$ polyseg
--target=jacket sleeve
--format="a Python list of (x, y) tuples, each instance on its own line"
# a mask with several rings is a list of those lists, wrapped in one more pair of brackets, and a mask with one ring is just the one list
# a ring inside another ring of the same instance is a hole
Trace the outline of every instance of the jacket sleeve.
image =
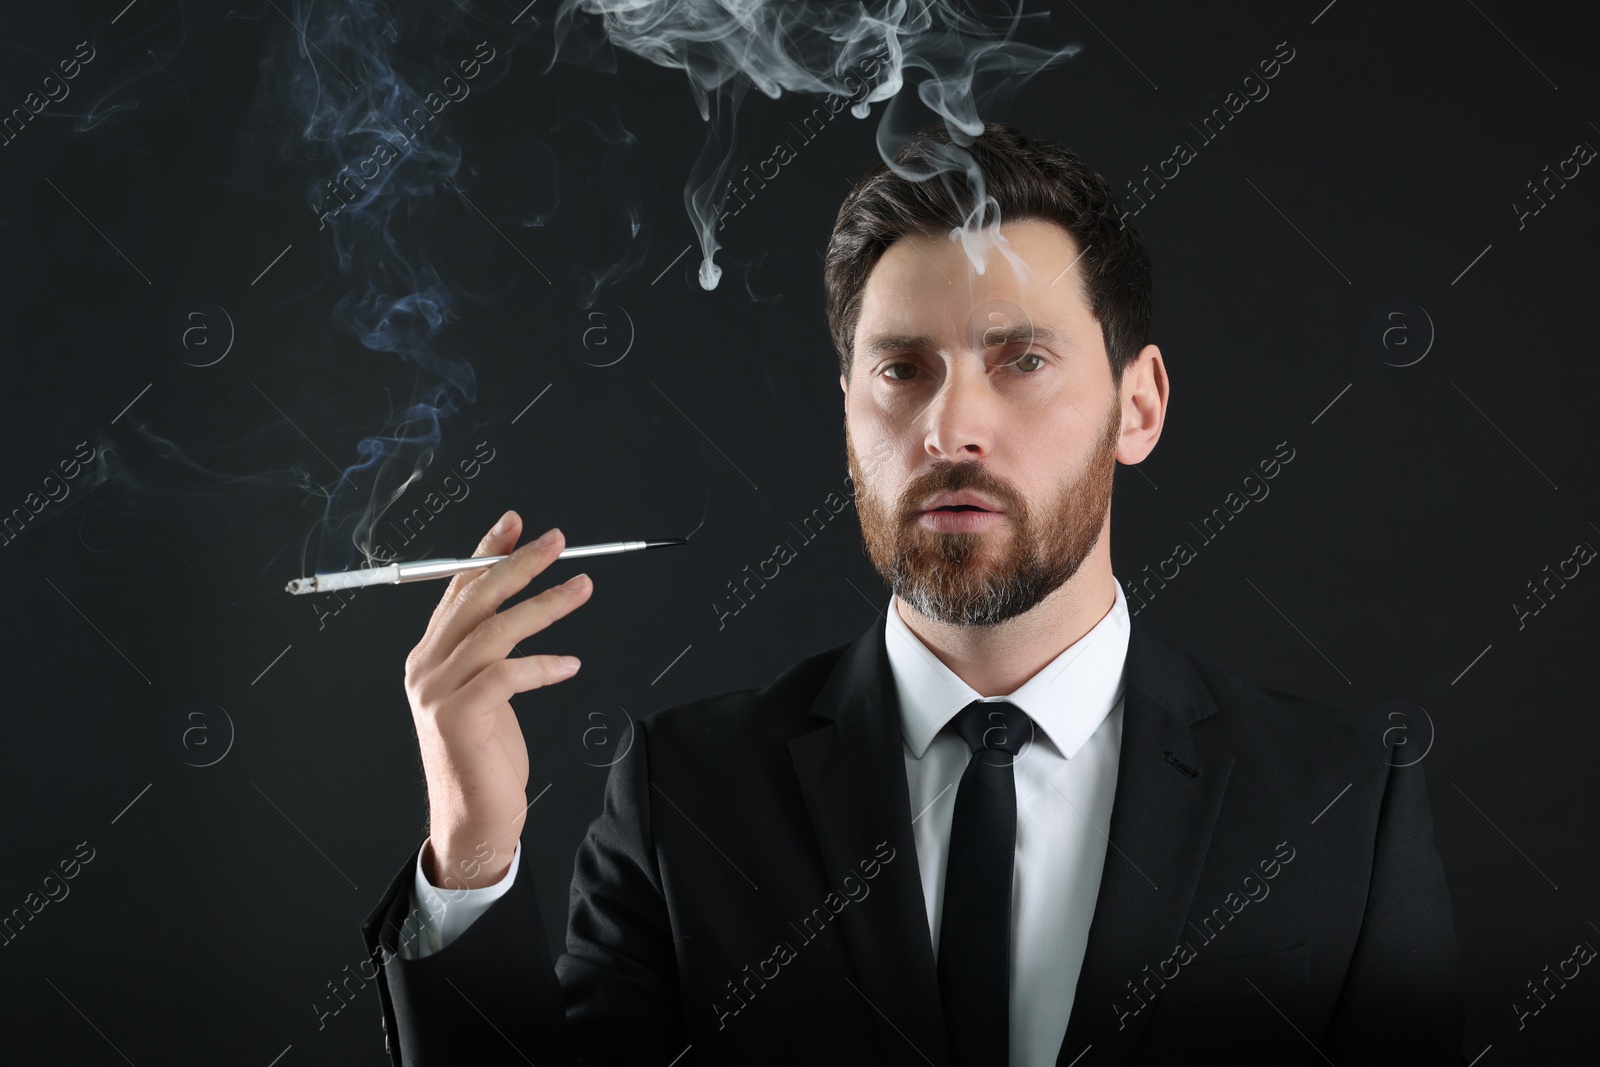
[(1465, 1062), (1461, 1047), (1464, 1035), (1464, 1015), (1459, 974), (1459, 958), (1449, 891), (1433, 838), (1433, 824), (1421, 762), (1395, 767), (1399, 751), (1391, 746), (1387, 754), (1391, 762), (1377, 825), (1372, 870), (1363, 922), (1336, 1009), (1321, 1046), (1336, 1062), (1458, 1066)]
[[(493, 904), (511, 888), (520, 865), (522, 850), (520, 842), (515, 846), (510, 866), (500, 882), (476, 889), (434, 886), (428, 881), (419, 857), (412, 883), (412, 905), (421, 907), (425, 921), (420, 936), (409, 941), (401, 939), (398, 952), (405, 959), (418, 959), (441, 950), (453, 941)], [(426, 851), (426, 839), (421, 849)]]
[(388, 1052), (395, 1067), (477, 1064), (604, 1065), (671, 1060), (684, 1050), (672, 936), (651, 836), (649, 775), (643, 724), (635, 722), (631, 749), (609, 769), (602, 812), (593, 820), (578, 851), (571, 889), (566, 951), (553, 967), (530, 869), (523, 863), (508, 890), (456, 938), (435, 953), (412, 960), (399, 956), (400, 943), (418, 937), (426, 919), (411, 895), (420, 845), (410, 855), (361, 929), (377, 975)]
[(633, 1067), (645, 1063), (691, 1067), (697, 1056), (684, 1054), (689, 1043), (683, 1021), (676, 948), (655, 842), (655, 798), (661, 795), (649, 772), (647, 720), (634, 722), (629, 750), (610, 769), (602, 812), (591, 824), (577, 854), (570, 893), (566, 951), (556, 965), (573, 1039), (584, 1063)]

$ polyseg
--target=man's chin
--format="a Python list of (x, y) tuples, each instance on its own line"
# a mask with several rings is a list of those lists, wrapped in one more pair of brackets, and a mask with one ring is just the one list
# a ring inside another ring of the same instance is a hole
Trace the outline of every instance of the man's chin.
[(1002, 568), (994, 561), (983, 559), (970, 559), (960, 564), (930, 563), (926, 566), (916, 563), (902, 568), (899, 575), (901, 588), (935, 594), (935, 599), (948, 603), (971, 596), (973, 590), (984, 590), (987, 595), (1002, 584)]
[(1003, 521), (991, 524), (989, 528), (967, 531), (943, 531), (935, 529), (918, 519), (912, 519), (901, 532), (901, 546), (915, 546), (925, 550), (937, 550), (949, 545), (958, 544), (973, 546), (997, 545), (1007, 542), (1012, 535), (1011, 523)]
[(991, 532), (952, 534), (920, 530), (900, 545), (900, 558), (910, 562), (916, 571), (957, 570), (965, 574), (991, 576), (999, 572), (1007, 557), (1007, 542), (999, 533)]

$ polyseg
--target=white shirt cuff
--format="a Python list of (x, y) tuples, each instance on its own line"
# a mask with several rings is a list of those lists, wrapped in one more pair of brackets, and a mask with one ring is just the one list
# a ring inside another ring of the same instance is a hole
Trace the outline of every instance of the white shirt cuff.
[(421, 859), (423, 849), (419, 849), (412, 894), (414, 914), (420, 913), (423, 920), (417, 937), (401, 939), (399, 955), (404, 959), (419, 959), (439, 952), (458, 937), (497, 900), (511, 888), (519, 868), (521, 848), (519, 839), (506, 874), (495, 884), (479, 888), (444, 888), (433, 886), (424, 874)]

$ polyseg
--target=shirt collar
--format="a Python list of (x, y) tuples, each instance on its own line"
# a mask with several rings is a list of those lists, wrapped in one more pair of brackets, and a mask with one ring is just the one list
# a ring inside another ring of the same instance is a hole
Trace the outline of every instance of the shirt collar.
[[(1068, 760), (1090, 738), (1121, 697), (1130, 619), (1120, 582), (1114, 580), (1115, 602), (1098, 623), (1013, 692), (1003, 697), (1026, 713)], [(891, 597), (886, 616), (886, 648), (901, 709), (902, 736), (913, 757), (921, 760), (936, 733), (969, 703), (983, 698), (941, 661), (904, 623)]]

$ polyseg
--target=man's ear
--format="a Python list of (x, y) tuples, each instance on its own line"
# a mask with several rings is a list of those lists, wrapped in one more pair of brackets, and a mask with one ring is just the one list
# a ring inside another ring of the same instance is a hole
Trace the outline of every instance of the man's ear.
[(847, 385), (846, 378), (842, 372), (839, 378), (839, 383), (841, 387), (841, 391), (847, 393)]
[(1162, 431), (1170, 393), (1170, 384), (1159, 348), (1147, 343), (1141, 350), (1136, 360), (1125, 368), (1121, 388), (1123, 425), (1115, 458), (1125, 464), (1137, 464), (1146, 458), (1155, 447)]

